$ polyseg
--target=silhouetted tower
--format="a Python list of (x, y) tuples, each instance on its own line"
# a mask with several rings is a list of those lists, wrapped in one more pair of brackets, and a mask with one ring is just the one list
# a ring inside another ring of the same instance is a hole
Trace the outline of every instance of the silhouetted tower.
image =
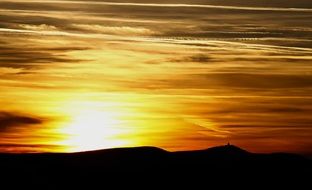
[(227, 146), (230, 146), (230, 142), (228, 142)]

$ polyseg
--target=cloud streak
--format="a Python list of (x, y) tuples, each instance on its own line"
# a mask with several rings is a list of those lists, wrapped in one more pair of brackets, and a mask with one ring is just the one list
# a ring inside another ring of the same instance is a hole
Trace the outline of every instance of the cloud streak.
[(85, 30), (91, 32), (109, 34), (118, 35), (122, 35), (131, 36), (136, 35), (145, 36), (156, 35), (157, 33), (149, 29), (140, 27), (130, 27), (126, 26), (118, 27), (107, 26), (97, 25), (77, 24), (73, 24), (72, 26), (78, 29)]
[[(149, 7), (167, 7), (180, 8), (178, 7), (194, 8), (223, 9), (238, 10), (259, 11), (271, 11), (302, 12), (312, 12), (312, 9), (298, 8), (287, 8), (265, 7), (259, 7), (229, 6), (214, 5), (196, 4), (181, 4), (177, 3), (173, 4), (166, 3), (161, 4), (151, 3), (128, 3), (110, 2), (88, 1), (40, 1), (33, 0), (29, 1), (17, 1), (15, 2), (32, 3), (43, 3), (64, 4), (81, 4), (96, 5), (100, 5), (121, 6), (128, 6)], [(8, 1), (11, 2), (13, 1)]]

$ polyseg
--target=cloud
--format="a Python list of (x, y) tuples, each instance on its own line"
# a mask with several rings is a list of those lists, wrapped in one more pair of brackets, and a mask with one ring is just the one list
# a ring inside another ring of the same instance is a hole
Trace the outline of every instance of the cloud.
[(205, 74), (187, 75), (182, 79), (175, 80), (171, 80), (171, 85), (175, 88), (192, 88), (203, 89), (207, 88), (209, 89), (214, 88), (216, 89), (221, 88), (225, 88), (229, 89), (233, 88), (262, 89), (268, 90), (277, 89), (305, 88), (312, 87), (312, 75), (305, 75), (267, 74), (262, 74), (242, 73), (236, 72), (234, 73), (215, 73)]
[(172, 62), (189, 62), (200, 63), (204, 63), (215, 62), (215, 59), (212, 57), (208, 55), (202, 54), (194, 54), (196, 55), (187, 56), (179, 58), (171, 58), (167, 61)]
[(262, 74), (230, 73), (226, 73), (224, 74), (206, 75), (208, 76), (206, 76), (209, 81), (210, 76), (216, 79), (216, 83), (215, 84), (223, 85), (228, 87), (251, 88), (263, 88), (267, 89), (274, 88), (305, 88), (312, 87), (312, 76), (310, 75), (292, 75), (270, 74)]
[(54, 55), (47, 52), (42, 51), (38, 50), (13, 49), (12, 48), (9, 52), (7, 48), (6, 51), (0, 53), (0, 67), (22, 68), (29, 69), (37, 66), (41, 64), (46, 64), (51, 63), (49, 64), (62, 63), (77, 63), (83, 61), (83, 60), (76, 59), (72, 58), (68, 58), (64, 55)]
[[(142, 3), (138, 2), (139, 3), (125, 2), (113, 2), (91, 1), (68, 1), (64, 0), (52, 1), (44, 1), (32, 0), (30, 1), (15, 1), (17, 2), (21, 2), (26, 3), (24, 2), (33, 3), (48, 4), (50, 3), (67, 5), (65, 4), (74, 5), (86, 4), (91, 5), (96, 5), (119, 6), (123, 6), (132, 7), (130, 6), (139, 7), (158, 7), (181, 8), (185, 8), (183, 7), (192, 8), (224, 9), (237, 10), (262, 11), (288, 11), (292, 12), (293, 11), (312, 12), (312, 10), (308, 8), (281, 7), (280, 4), (276, 4), (280, 6), (279, 7), (277, 6), (273, 7), (269, 7), (267, 6), (269, 4), (263, 4), (262, 5), (266, 5), (265, 7), (260, 7), (258, 6), (262, 4), (256, 4), (250, 6), (250, 5), (242, 3), (238, 4), (228, 3), (223, 3), (223, 5), (219, 3), (214, 5), (212, 4), (197, 4), (193, 2), (179, 3), (181, 2), (177, 1), (174, 3), (168, 3), (170, 2), (162, 3), (152, 3), (148, 1)], [(10, 1), (14, 3), (14, 0)]]
[[(177, 90), (181, 89), (188, 90), (202, 90), (221, 91), (225, 90), (225, 94), (229, 95), (231, 93), (245, 93), (245, 95), (253, 95), (269, 93), (271, 92), (274, 95), (283, 95), (283, 92), (288, 89), (290, 94), (291, 90), (297, 89), (298, 93), (300, 92), (306, 95), (310, 92), (309, 90), (312, 86), (312, 75), (275, 74), (265, 73), (263, 74), (241, 73), (240, 74), (237, 67), (235, 73), (224, 73), (220, 72), (216, 69), (202, 74), (191, 74), (191, 72), (204, 72), (200, 67), (198, 71), (194, 70), (199, 66), (197, 65), (192, 68), (181, 70), (185, 73), (178, 73), (181, 69), (175, 74), (171, 74), (171, 79), (157, 77), (159, 79), (150, 79), (142, 82), (136, 81), (129, 84), (133, 87), (149, 89), (147, 88), (162, 90)], [(305, 88), (307, 88), (301, 92), (300, 90)]]
[(77, 29), (82, 30), (86, 30), (86, 31), (99, 33), (117, 35), (135, 35), (146, 36), (153, 35), (157, 34), (157, 33), (149, 29), (141, 27), (137, 27), (121, 26), (106, 26), (98, 25), (80, 24), (73, 24), (72, 26)]
[[(90, 48), (86, 46), (84, 47), (79, 46), (67, 45), (59, 46), (61, 45), (52, 44), (51, 46), (43, 47), (40, 44), (38, 45), (35, 40), (30, 39), (26, 40), (18, 37), (14, 39), (19, 40), (18, 43), (14, 41), (13, 42), (8, 40), (4, 43), (0, 43), (0, 67), (15, 68), (19, 68), (30, 69), (37, 66), (45, 64), (68, 63), (75, 63), (82, 62), (83, 60), (67, 56), (66, 53), (74, 51), (80, 51), (85, 50)], [(31, 46), (33, 48), (27, 48)]]
[(31, 116), (18, 114), (16, 113), (4, 112), (0, 112), (0, 132), (3, 132), (13, 127), (23, 127), (29, 125), (36, 125), (41, 124), (45, 121), (43, 119)]
[[(262, 10), (257, 11), (230, 9), (208, 8), (193, 7), (197, 3), (205, 5), (210, 2), (215, 6), (251, 6), (251, 10), (256, 8), (252, 6), (258, 6), (258, 1), (247, 2), (239, 1), (198, 1), (194, 2), (190, 1), (157, 1), (153, 4), (149, 1), (132, 1), (132, 3), (126, 3), (122, 1), (106, 2), (98, 1), (16, 1), (12, 1), (0, 2), (0, 14), (4, 21), (0, 25), (3, 28), (12, 28), (16, 27), (21, 29), (18, 25), (24, 26), (24, 30), (30, 29), (40, 35), (45, 31), (44, 35), (78, 35), (70, 33), (72, 29), (82, 33), (87, 32), (105, 34), (143, 36), (177, 37), (206, 38), (220, 40), (242, 41), (247, 43), (251, 42), (265, 44), (277, 44), (286, 46), (307, 47), (311, 47), (310, 40), (306, 41), (303, 39), (309, 39), (312, 32), (308, 30), (311, 26), (311, 13), (307, 12), (296, 12), (289, 14), (286, 12)], [(271, 3), (276, 8), (292, 4), (277, 2), (278, 3), (265, 2), (266, 10)], [(180, 7), (179, 3), (183, 3), (191, 7)], [(55, 28), (60, 29), (55, 32)]]
[(37, 25), (23, 24), (19, 24), (18, 26), (23, 29), (29, 30), (42, 31), (54, 31), (58, 30), (57, 27), (50, 25), (43, 24)]

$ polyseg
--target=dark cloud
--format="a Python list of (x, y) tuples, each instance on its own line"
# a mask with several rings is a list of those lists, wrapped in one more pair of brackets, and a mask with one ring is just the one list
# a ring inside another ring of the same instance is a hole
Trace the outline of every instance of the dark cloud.
[(16, 113), (4, 112), (0, 112), (0, 132), (3, 132), (13, 127), (21, 127), (25, 126), (30, 125), (42, 124), (44, 121), (43, 119), (35, 117), (25, 115), (21, 115)]
[[(220, 79), (216, 82), (222, 85), (230, 87), (251, 88), (299, 88), (312, 87), (312, 75), (294, 75), (272, 74), (257, 74), (237, 73), (229, 73), (225, 74), (215, 74), (215, 78), (219, 78)], [(213, 76), (207, 75), (206, 77), (209, 78)], [(236, 82), (239, 81), (241, 82)]]
[(195, 54), (197, 55), (193, 55), (179, 58), (174, 58), (167, 60), (170, 62), (189, 62), (204, 63), (215, 62), (215, 59), (212, 57), (208, 55), (204, 54)]
[(217, 88), (245, 88), (258, 89), (256, 88), (265, 89), (277, 89), (282, 88), (280, 89), (295, 88), (307, 88), (312, 87), (312, 75), (307, 74), (307, 75), (280, 74), (264, 74), (240, 73), (214, 73), (208, 74), (190, 75), (188, 80), (177, 81), (176, 84), (177, 86), (186, 87), (190, 85), (189, 87), (198, 88), (203, 88), (207, 87), (212, 88), (212, 87)]
[(84, 61), (84, 60), (72, 58), (65, 55), (67, 52), (74, 51), (78, 51), (88, 49), (87, 47), (81, 48), (83, 47), (46, 47), (48, 48), (40, 47), (29, 47), (33, 44), (30, 41), (28, 46), (26, 41), (25, 44), (26, 46), (15, 44), (17, 45), (9, 44), (0, 44), (0, 67), (20, 68), (24, 68), (26, 69), (34, 67), (39, 64), (68, 63), (76, 63)]
[(12, 144), (7, 143), (6, 145), (6, 143), (2, 143), (1, 145), (0, 143), (0, 149), (10, 148), (14, 147), (12, 148), (19, 148), (23, 149), (26, 148), (24, 149), (31, 148), (49, 148), (51, 149), (63, 147), (63, 146), (56, 145), (40, 144), (16, 144), (12, 143)]
[(51, 18), (47, 16), (43, 16), (37, 15), (35, 16), (22, 14), (18, 12), (14, 14), (8, 14), (5, 12), (1, 12), (0, 10), (0, 15), (3, 20), (0, 25), (3, 28), (8, 28), (13, 27), (19, 24), (32, 24), (34, 25), (39, 24), (37, 25), (44, 23), (50, 25), (58, 25), (62, 22), (66, 22), (66, 19)]
[[(171, 89), (209, 89), (217, 91), (225, 89), (227, 94), (233, 91), (234, 94), (240, 93), (245, 93), (245, 95), (253, 95), (258, 93), (260, 94), (264, 92), (268, 94), (274, 95), (283, 96), (287, 95), (286, 91), (287, 89), (288, 94), (294, 96), (296, 92), (298, 95), (303, 93), (299, 90), (292, 92), (293, 89), (298, 89), (311, 88), (312, 86), (312, 75), (308, 74), (276, 74), (240, 73), (238, 71), (235, 73), (219, 73), (215, 72), (204, 74), (196, 74), (176, 75), (175, 78), (159, 80), (153, 80), (137, 82), (131, 86), (140, 88)], [(309, 95), (310, 91), (306, 89), (303, 95)]]
[(8, 2), (1, 2), (0, 4), (2, 9), (6, 9), (21, 10), (43, 10), (41, 11), (48, 10), (55, 10), (60, 9), (60, 7), (59, 5), (55, 5), (47, 3), (43, 3), (37, 4), (39, 3), (25, 2), (13, 2), (15, 1), (10, 2), (6, 1)]
[(211, 115), (230, 114), (244, 114), (248, 113), (259, 114), (263, 113), (263, 114), (267, 113), (278, 114), (305, 114), (307, 115), (312, 114), (312, 107), (310, 108), (303, 108), (302, 106), (298, 107), (283, 106), (265, 105), (260, 106), (258, 105), (248, 106), (244, 105), (233, 107), (227, 105), (226, 108), (215, 109), (213, 110), (205, 111), (204, 114)]
[(2, 143), (1, 142), (0, 147), (1, 152), (12, 152), (13, 149), (15, 153), (16, 152), (30, 153), (43, 152), (47, 152), (53, 151), (60, 150), (64, 149), (64, 146), (58, 145), (54, 145), (38, 143), (34, 144), (10, 143)]

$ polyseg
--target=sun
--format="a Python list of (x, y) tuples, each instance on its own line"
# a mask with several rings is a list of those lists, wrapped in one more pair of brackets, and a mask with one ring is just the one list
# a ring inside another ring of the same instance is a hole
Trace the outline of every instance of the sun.
[(107, 148), (119, 147), (128, 145), (129, 143), (125, 138), (121, 138), (122, 134), (127, 134), (127, 129), (123, 121), (119, 118), (117, 113), (103, 110), (85, 110), (81, 111), (71, 119), (69, 123), (64, 126), (61, 131), (65, 138), (60, 144), (67, 146), (67, 151), (72, 152), (80, 151), (93, 150)]

